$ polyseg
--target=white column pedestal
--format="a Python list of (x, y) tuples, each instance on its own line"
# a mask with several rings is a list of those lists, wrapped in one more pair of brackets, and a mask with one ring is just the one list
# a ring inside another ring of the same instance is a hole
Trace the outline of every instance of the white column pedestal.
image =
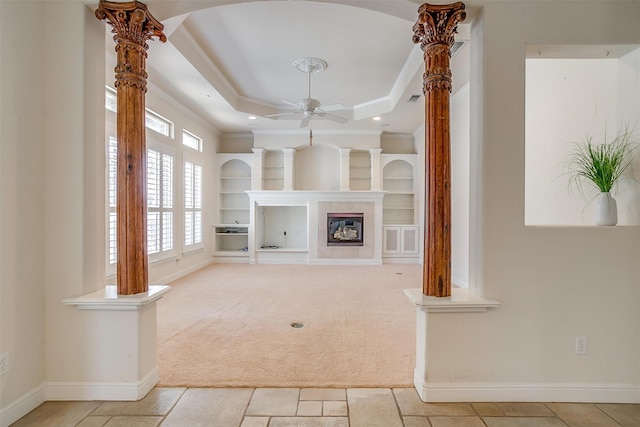
[(82, 336), (79, 340), (81, 347), (68, 350), (82, 352), (85, 365), (78, 368), (78, 374), (84, 381), (72, 382), (47, 382), (47, 400), (140, 400), (157, 384), (159, 377), (156, 355), (157, 331), (156, 302), (169, 290), (170, 286), (149, 286), (149, 292), (132, 295), (118, 295), (116, 286), (108, 286), (103, 289), (87, 295), (65, 299), (62, 303), (84, 310)]
[(414, 372), (414, 385), (421, 400), (425, 402), (441, 401), (438, 396), (432, 393), (429, 386), (429, 374), (428, 363), (429, 347), (428, 324), (429, 317), (435, 313), (454, 313), (483, 312), (490, 308), (497, 307), (501, 304), (497, 301), (481, 298), (470, 294), (466, 288), (453, 288), (451, 297), (440, 298), (436, 297), (428, 297), (422, 294), (422, 289), (408, 289), (403, 292), (416, 306), (416, 366)]

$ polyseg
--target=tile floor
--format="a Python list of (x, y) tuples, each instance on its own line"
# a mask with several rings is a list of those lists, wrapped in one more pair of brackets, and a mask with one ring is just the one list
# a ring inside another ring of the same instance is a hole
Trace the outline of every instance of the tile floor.
[(413, 388), (367, 388), (331, 389), (309, 388), (164, 388), (156, 387), (143, 400), (136, 402), (46, 402), (16, 422), (11, 427), (33, 426), (122, 427), (178, 426), (183, 427), (401, 427), (486, 427), (602, 426), (640, 426), (640, 405), (622, 404), (530, 403), (422, 403)]

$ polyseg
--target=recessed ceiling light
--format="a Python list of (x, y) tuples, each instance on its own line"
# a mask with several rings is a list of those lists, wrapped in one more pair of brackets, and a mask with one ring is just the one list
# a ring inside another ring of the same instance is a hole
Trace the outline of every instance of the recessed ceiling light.
[(251, 120), (256, 120), (257, 118), (258, 117), (251, 115), (253, 116), (248, 116), (248, 119)]
[(381, 119), (381, 117), (379, 116), (373, 117), (373, 120), (376, 121), (380, 121)]

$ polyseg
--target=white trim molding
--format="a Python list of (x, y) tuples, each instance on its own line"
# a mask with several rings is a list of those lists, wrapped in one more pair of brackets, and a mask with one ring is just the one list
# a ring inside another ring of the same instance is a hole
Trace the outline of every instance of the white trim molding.
[(67, 401), (88, 401), (92, 400), (115, 401), (136, 401), (142, 399), (159, 382), (159, 371), (157, 365), (152, 371), (139, 381), (133, 382), (46, 382), (46, 400)]
[(495, 308), (499, 306), (500, 302), (495, 300), (483, 298), (472, 294), (468, 288), (453, 288), (451, 297), (431, 297), (423, 295), (421, 289), (408, 289), (404, 291), (405, 295), (416, 305), (417, 309), (430, 313), (441, 312), (474, 312), (485, 311), (489, 308)]
[(7, 427), (9, 426), (40, 405), (45, 401), (45, 384), (43, 383), (35, 388), (24, 394), (6, 406), (0, 409), (0, 427)]
[(584, 384), (556, 383), (432, 383), (423, 381), (417, 369), (414, 378), (414, 384), (421, 399), (426, 402), (502, 402), (506, 401), (515, 402), (569, 402), (592, 403), (640, 403), (640, 386), (629, 384)]

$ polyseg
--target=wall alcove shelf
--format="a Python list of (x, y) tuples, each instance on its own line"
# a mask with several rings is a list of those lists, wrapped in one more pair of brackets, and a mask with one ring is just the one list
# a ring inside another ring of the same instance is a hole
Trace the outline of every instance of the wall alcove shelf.
[(219, 221), (214, 224), (215, 257), (247, 257), (249, 228), (249, 217), (250, 213), (249, 198), (245, 191), (251, 190), (251, 167), (244, 161), (234, 156), (221, 155), (217, 157), (221, 163), (219, 167), (220, 174), (219, 193)]

